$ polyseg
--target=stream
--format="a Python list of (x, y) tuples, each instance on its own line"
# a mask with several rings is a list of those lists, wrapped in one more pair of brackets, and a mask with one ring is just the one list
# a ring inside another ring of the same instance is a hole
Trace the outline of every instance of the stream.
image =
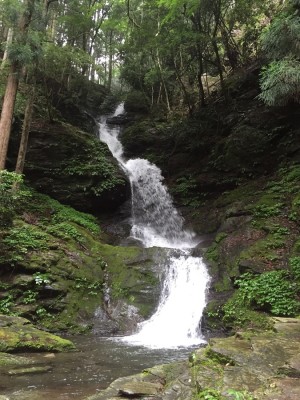
[[(130, 237), (145, 247), (156, 246), (166, 248), (168, 260), (164, 265), (162, 290), (157, 309), (150, 319), (139, 324), (137, 332), (130, 336), (124, 337), (105, 338), (91, 335), (71, 338), (77, 348), (76, 352), (54, 354), (36, 353), (25, 353), (25, 357), (30, 357), (36, 366), (47, 366), (49, 371), (38, 374), (7, 375), (0, 383), (0, 396), (4, 393), (8, 400), (54, 400), (83, 399), (105, 388), (116, 378), (137, 373), (147, 367), (187, 358), (194, 347), (206, 343), (201, 331), (201, 318), (205, 303), (205, 293), (210, 279), (201, 258), (192, 256), (192, 249), (199, 243), (194, 233), (184, 228), (184, 220), (175, 208), (166, 187), (163, 183), (163, 178), (158, 167), (143, 159), (126, 160), (123, 155), (123, 149), (118, 137), (120, 133), (120, 126), (106, 124), (106, 116), (99, 121), (99, 139), (106, 143), (130, 181), (132, 194), (131, 229)], [(121, 104), (115, 111), (114, 116), (124, 112)]]
[(154, 350), (139, 346), (134, 346), (118, 341), (89, 335), (71, 338), (79, 351), (64, 353), (35, 353), (17, 354), (32, 358), (35, 366), (46, 366), (51, 369), (44, 373), (27, 374), (12, 376), (2, 375), (0, 385), (0, 396), (5, 395), (10, 400), (69, 400), (73, 399), (82, 400), (98, 391), (107, 387), (111, 382), (119, 377), (137, 373), (144, 369), (159, 364), (166, 363), (181, 359), (186, 359), (191, 351), (191, 348), (164, 349)]

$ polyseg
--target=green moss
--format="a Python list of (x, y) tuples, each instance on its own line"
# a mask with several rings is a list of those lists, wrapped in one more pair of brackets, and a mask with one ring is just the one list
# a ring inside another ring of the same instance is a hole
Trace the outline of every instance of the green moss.
[(6, 353), (0, 353), (0, 368), (4, 367), (19, 366), (23, 366), (31, 364), (35, 363), (34, 362), (34, 361), (29, 359), (29, 358), (18, 356)]
[(28, 350), (37, 351), (62, 351), (73, 350), (75, 347), (72, 342), (55, 335), (45, 332), (35, 328), (27, 320), (14, 317), (7, 317), (5, 318), (0, 316), (0, 320), (3, 321), (0, 328), (0, 351), (5, 352), (15, 352)]
[(205, 352), (205, 356), (211, 360), (212, 361), (222, 366), (229, 365), (235, 365), (235, 364), (234, 360), (229, 357), (228, 357), (225, 355), (215, 351), (211, 346), (207, 346)]
[[(62, 164), (62, 175), (77, 177), (77, 181), (80, 182), (80, 176), (92, 177), (96, 176), (101, 179), (97, 184), (85, 189), (91, 191), (98, 196), (104, 192), (110, 190), (119, 185), (125, 185), (125, 180), (120, 174), (117, 165), (111, 161), (109, 151), (106, 145), (98, 140), (94, 137), (85, 134), (81, 131), (78, 131), (77, 137), (77, 141), (81, 143), (81, 150), (74, 156), (64, 160)], [(70, 127), (69, 125), (64, 125), (67, 130), (71, 129), (68, 135), (74, 135), (74, 127)]]
[(205, 253), (205, 258), (210, 261), (217, 262), (218, 262), (219, 258), (219, 251), (218, 244), (215, 242), (209, 247)]
[(152, 259), (152, 255), (155, 250), (132, 247), (117, 247), (103, 244), (98, 248), (101, 255), (107, 264), (110, 282), (111, 292), (113, 299), (124, 298), (130, 303), (139, 308), (141, 314), (145, 317), (149, 316), (149, 312), (153, 310), (153, 299), (149, 298), (146, 303), (143, 296), (143, 289), (157, 286), (158, 280), (148, 267), (153, 263)]

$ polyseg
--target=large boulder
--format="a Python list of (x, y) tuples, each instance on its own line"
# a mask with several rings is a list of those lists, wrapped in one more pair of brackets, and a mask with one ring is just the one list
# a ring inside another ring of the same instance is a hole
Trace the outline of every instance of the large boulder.
[(3, 352), (37, 351), (61, 351), (74, 350), (75, 347), (71, 341), (59, 337), (50, 333), (35, 328), (28, 320), (24, 318), (2, 315), (0, 315), (0, 351)]

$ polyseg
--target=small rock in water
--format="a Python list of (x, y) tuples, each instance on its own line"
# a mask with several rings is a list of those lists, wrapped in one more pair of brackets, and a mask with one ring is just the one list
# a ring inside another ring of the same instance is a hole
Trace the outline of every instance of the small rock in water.
[(45, 355), (44, 354), (44, 358), (55, 358), (55, 354), (53, 353), (49, 353)]
[(121, 396), (130, 398), (131, 397), (140, 397), (150, 395), (148, 396), (153, 396), (157, 394), (161, 388), (161, 386), (162, 385), (153, 383), (147, 382), (129, 382), (125, 384), (123, 385), (125, 386), (118, 388), (118, 392)]
[[(18, 375), (29, 374), (42, 373), (47, 372), (52, 369), (50, 366), (43, 366), (37, 367), (33, 366), (35, 367), (22, 368), (14, 369), (8, 371), (8, 375)], [(0, 399), (1, 400), (1, 397)]]

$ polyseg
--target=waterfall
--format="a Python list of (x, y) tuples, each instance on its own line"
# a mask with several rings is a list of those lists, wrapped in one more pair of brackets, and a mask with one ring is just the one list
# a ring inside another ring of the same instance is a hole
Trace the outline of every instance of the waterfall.
[[(205, 303), (205, 294), (209, 279), (207, 271), (201, 258), (191, 256), (191, 250), (197, 243), (194, 233), (184, 229), (184, 220), (173, 205), (172, 199), (164, 184), (160, 169), (147, 160), (138, 158), (126, 161), (123, 154), (123, 149), (118, 137), (120, 128), (108, 126), (104, 117), (99, 124), (99, 136), (101, 141), (105, 142), (130, 180), (132, 196), (132, 220), (131, 237), (141, 241), (144, 247), (151, 247), (155, 246), (169, 249), (167, 260), (162, 267), (164, 279), (159, 303), (156, 311), (150, 319), (139, 324), (137, 333), (122, 339), (126, 342), (156, 348), (167, 348), (196, 345), (205, 342), (201, 334), (200, 323)], [(117, 115), (123, 112), (122, 106), (119, 106), (113, 115)]]

